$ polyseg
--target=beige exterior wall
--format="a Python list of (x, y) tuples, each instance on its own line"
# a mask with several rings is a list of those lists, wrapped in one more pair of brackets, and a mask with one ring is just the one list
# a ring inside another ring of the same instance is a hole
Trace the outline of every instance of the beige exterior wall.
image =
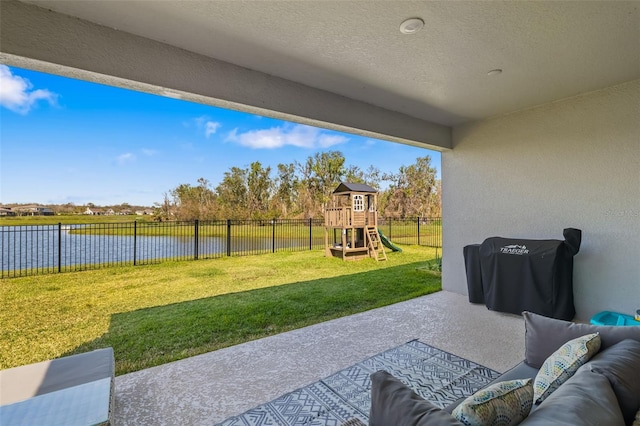
[(465, 294), (467, 290), (462, 250), (465, 245), (482, 242), (485, 238), (493, 236), (539, 239), (562, 239), (562, 230), (568, 226), (583, 230), (582, 245), (574, 263), (574, 290), (577, 318), (586, 319), (602, 309), (631, 313), (640, 308), (640, 79), (630, 82), (531, 109), (457, 127), (453, 132), (454, 150), (443, 152), (443, 289)]

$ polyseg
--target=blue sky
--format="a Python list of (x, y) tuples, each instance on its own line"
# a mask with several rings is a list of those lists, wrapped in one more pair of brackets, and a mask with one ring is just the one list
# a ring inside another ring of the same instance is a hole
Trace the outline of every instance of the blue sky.
[(125, 203), (150, 206), (162, 200), (164, 194), (183, 182), (195, 185), (201, 176), (216, 186), (232, 166), (245, 167), (256, 160), (275, 170), (278, 163), (303, 162), (316, 152), (339, 150), (345, 155), (347, 165), (356, 165), (364, 170), (372, 164), (384, 172), (396, 172), (400, 166), (413, 164), (417, 157), (430, 155), (433, 166), (440, 170), (440, 153), (420, 148), (311, 127), (269, 118), (71, 79), (28, 70), (0, 65), (0, 204), (21, 203), (61, 204), (65, 203), (107, 205)]

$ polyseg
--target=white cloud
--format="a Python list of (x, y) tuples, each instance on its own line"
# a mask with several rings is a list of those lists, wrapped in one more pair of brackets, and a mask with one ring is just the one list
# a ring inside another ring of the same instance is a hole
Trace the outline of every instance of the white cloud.
[(153, 156), (158, 154), (158, 152), (157, 150), (149, 149), (141, 149), (141, 152), (146, 156)]
[(198, 131), (204, 131), (205, 138), (209, 138), (211, 135), (215, 134), (222, 125), (220, 122), (212, 121), (210, 117), (206, 115), (193, 118), (188, 121), (181, 122), (185, 128), (190, 128), (193, 126)]
[(205, 124), (205, 135), (208, 139), (210, 135), (215, 134), (218, 129), (221, 125), (220, 123), (211, 121), (207, 121)]
[(253, 130), (242, 133), (238, 133), (237, 128), (229, 132), (225, 140), (234, 142), (247, 147), (255, 149), (273, 149), (285, 146), (293, 146), (310, 149), (315, 148), (327, 148), (331, 146), (347, 142), (348, 138), (341, 135), (326, 132), (311, 126), (298, 124), (294, 125), (287, 125), (265, 129)]
[(119, 155), (117, 158), (117, 162), (121, 165), (126, 164), (126, 163), (135, 161), (136, 157), (134, 154), (130, 153), (126, 153)]
[(236, 128), (235, 128), (229, 132), (228, 133), (224, 140), (226, 142), (236, 142), (238, 137), (237, 134), (238, 129)]
[(205, 115), (203, 116), (197, 117), (193, 119), (193, 121), (197, 127), (201, 128), (204, 126), (205, 122), (209, 120), (209, 117)]
[(36, 103), (41, 100), (49, 102), (52, 105), (56, 105), (57, 95), (45, 89), (30, 90), (34, 87), (29, 80), (13, 74), (8, 66), (4, 65), (0, 65), (0, 105), (15, 112), (22, 114), (27, 114)]
[(346, 137), (339, 135), (323, 134), (318, 137), (318, 145), (323, 148), (326, 148), (335, 145), (343, 143), (348, 139)]

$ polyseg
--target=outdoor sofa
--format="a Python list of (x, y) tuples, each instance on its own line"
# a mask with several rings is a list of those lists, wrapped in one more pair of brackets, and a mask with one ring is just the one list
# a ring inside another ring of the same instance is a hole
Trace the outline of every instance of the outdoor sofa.
[(72, 426), (105, 425), (112, 424), (112, 415), (114, 407), (114, 374), (115, 370), (113, 348), (105, 348), (80, 354), (68, 356), (0, 371), (0, 422), (1, 426), (24, 425), (59, 425)]
[[(640, 327), (597, 326), (554, 319), (524, 311), (525, 327), (525, 359), (474, 395), (441, 409), (423, 399), (385, 370), (372, 374), (372, 403), (369, 421), (370, 426), (437, 426), (441, 425), (454, 426), (481, 424), (519, 424), (527, 426), (568, 425), (599, 426), (640, 425)], [(589, 347), (589, 354), (576, 350), (576, 341), (584, 348)], [(547, 395), (540, 403), (534, 402), (541, 392)], [(498, 417), (505, 423), (494, 423)], [(588, 337), (594, 333), (598, 333), (597, 337)]]

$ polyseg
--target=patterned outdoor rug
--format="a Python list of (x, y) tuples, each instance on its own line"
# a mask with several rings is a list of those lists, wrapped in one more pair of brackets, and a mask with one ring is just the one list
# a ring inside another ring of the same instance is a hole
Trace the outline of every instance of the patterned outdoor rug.
[(339, 426), (349, 419), (356, 418), (367, 424), (370, 407), (370, 375), (379, 370), (385, 370), (399, 379), (421, 396), (441, 408), (463, 397), (469, 396), (498, 377), (499, 373), (481, 365), (433, 347), (417, 340), (413, 340), (405, 344), (381, 353), (336, 373), (325, 379), (287, 394), (235, 417), (230, 418), (219, 425), (228, 426), (299, 426), (306, 425)]

